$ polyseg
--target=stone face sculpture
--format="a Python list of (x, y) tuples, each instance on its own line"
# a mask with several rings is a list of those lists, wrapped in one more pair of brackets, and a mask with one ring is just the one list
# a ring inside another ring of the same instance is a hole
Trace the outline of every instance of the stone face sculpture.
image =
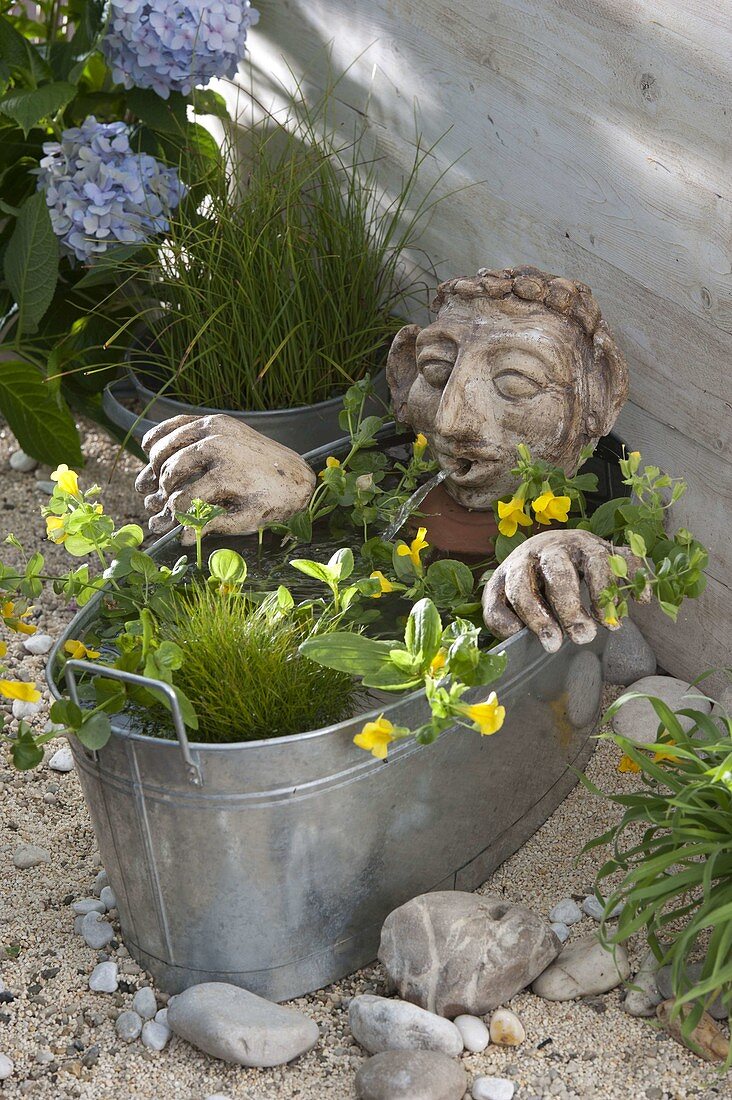
[(467, 508), (487, 509), (516, 485), (510, 471), (516, 465), (518, 444), (527, 443), (533, 455), (574, 473), (582, 446), (595, 442), (611, 428), (628, 394), (628, 367), (603, 321), (589, 287), (530, 268), (517, 268), (450, 280), (439, 287), (434, 306), (438, 311), (436, 320), (425, 328), (409, 324), (395, 336), (386, 368), (397, 419), (425, 435), (441, 467), (451, 472), (444, 485), (452, 497)]
[[(465, 508), (487, 511), (496, 499), (513, 491), (517, 444), (527, 443), (533, 455), (575, 472), (583, 445), (595, 442), (611, 428), (628, 394), (628, 369), (587, 286), (528, 267), (480, 272), (476, 277), (453, 279), (439, 286), (435, 302), (436, 320), (424, 328), (408, 324), (395, 337), (386, 365), (396, 418), (424, 435), (441, 468), (449, 474), (444, 487)], [(151, 529), (159, 533), (173, 527), (176, 514), (198, 497), (228, 509), (206, 528), (213, 533), (248, 535), (266, 523), (286, 520), (305, 506), (315, 486), (315, 475), (298, 454), (264, 437), (238, 420), (220, 414), (201, 417), (180, 416), (155, 427), (142, 440), (150, 461), (137, 479), (137, 489), (145, 494)], [(603, 617), (596, 596), (611, 577), (607, 560), (614, 548), (588, 531), (549, 531), (531, 538), (504, 561), (484, 589), (483, 608), (486, 626), (502, 639), (528, 625), (550, 652), (560, 647), (564, 631), (577, 643), (590, 641)], [(580, 602), (580, 578), (585, 576), (593, 600), (589, 615)]]

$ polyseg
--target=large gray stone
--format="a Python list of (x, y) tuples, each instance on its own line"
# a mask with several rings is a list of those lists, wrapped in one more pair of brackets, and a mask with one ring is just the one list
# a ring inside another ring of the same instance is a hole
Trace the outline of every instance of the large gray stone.
[(631, 619), (626, 617), (618, 629), (610, 632), (603, 656), (603, 678), (607, 683), (626, 686), (631, 684), (641, 678), (655, 674), (657, 664), (655, 654), (637, 626)]
[(359, 1100), (462, 1100), (468, 1086), (468, 1079), (463, 1067), (446, 1055), (431, 1051), (389, 1051), (374, 1055), (359, 1068), (355, 1080), (356, 1094)]
[(561, 944), (545, 920), (525, 908), (501, 897), (453, 891), (424, 894), (404, 904), (387, 917), (382, 930), (379, 957), (401, 997), (439, 1015), (452, 1017), (463, 1014), (482, 1015), (494, 1009), (531, 983), (558, 954)]
[(203, 983), (187, 989), (168, 1003), (168, 1024), (173, 1032), (203, 1051), (221, 1060), (247, 1066), (268, 1067), (287, 1063), (312, 1048), (318, 1040), (319, 1030), (315, 1022), (295, 1010), (277, 1005), (236, 986), (226, 983)]
[(433, 1050), (455, 1057), (462, 1053), (464, 1043), (457, 1026), (444, 1018), (408, 1002), (366, 994), (352, 998), (349, 1007), (349, 1024), (354, 1039), (371, 1054), (389, 1050)]
[(546, 1000), (563, 1001), (591, 995), (597, 995), (613, 989), (630, 975), (630, 967), (627, 952), (621, 944), (612, 950), (605, 949), (594, 934), (565, 947), (557, 959), (533, 981), (532, 992)]
[[(675, 997), (676, 993), (672, 983), (672, 967), (668, 965), (661, 968), (656, 975), (656, 983), (659, 994), (657, 1003)], [(685, 968), (685, 973), (687, 980), (687, 987), (700, 980), (703, 966), (702, 962), (691, 962)], [(726, 1019), (728, 1014), (719, 995), (705, 1010), (715, 1019), (722, 1020)]]
[[(693, 687), (687, 682), (672, 677), (654, 675), (638, 680), (629, 686), (629, 691), (645, 693), (658, 697), (674, 711), (682, 707), (694, 709), (708, 715), (711, 709), (711, 701), (704, 696), (701, 685)], [(657, 739), (657, 733), (660, 721), (650, 702), (644, 699), (634, 699), (623, 705), (613, 717), (612, 725), (615, 732), (631, 741), (641, 744), (654, 743)], [(679, 722), (687, 732), (693, 725), (692, 719), (679, 715)]]

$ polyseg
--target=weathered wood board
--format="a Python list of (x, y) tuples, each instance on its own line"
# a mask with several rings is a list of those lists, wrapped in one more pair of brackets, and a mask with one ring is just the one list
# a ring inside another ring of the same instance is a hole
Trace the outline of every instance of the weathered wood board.
[(689, 492), (674, 514), (710, 546), (710, 587), (703, 598), (683, 613), (676, 629), (660, 615), (645, 623), (664, 668), (691, 677), (710, 665), (732, 665), (732, 218), (732, 25), (727, 4), (690, 0), (463, 0), (449, 7), (434, 0), (374, 0), (366, 6), (340, 0), (287, 0), (264, 8), (262, 20), (251, 39), (254, 79), (265, 98), (289, 66), (322, 83), (329, 51), (336, 70), (351, 66), (336, 92), (344, 108), (365, 114), (382, 157), (385, 190), (412, 160), (415, 121), (428, 143), (444, 134), (432, 158), (435, 174), (455, 161), (443, 189), (456, 192), (441, 205), (423, 238), (440, 276), (526, 262), (588, 281), (625, 349), (632, 371), (631, 402), (621, 416), (618, 429), (650, 460), (689, 481)]

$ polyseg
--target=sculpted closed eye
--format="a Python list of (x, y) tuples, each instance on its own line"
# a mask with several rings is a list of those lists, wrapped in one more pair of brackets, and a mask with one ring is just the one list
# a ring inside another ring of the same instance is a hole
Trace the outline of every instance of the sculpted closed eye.
[(508, 399), (518, 399), (532, 397), (538, 393), (542, 388), (541, 384), (528, 374), (515, 370), (506, 370), (494, 376), (494, 383), (500, 395)]
[(435, 388), (442, 389), (447, 383), (454, 365), (454, 360), (442, 358), (431, 358), (420, 361), (419, 368), (422, 375), (429, 385)]

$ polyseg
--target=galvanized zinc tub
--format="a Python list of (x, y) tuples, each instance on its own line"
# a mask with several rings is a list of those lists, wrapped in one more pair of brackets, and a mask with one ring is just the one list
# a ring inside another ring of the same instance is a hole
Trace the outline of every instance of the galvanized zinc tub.
[[(90, 753), (72, 738), (71, 746), (103, 861), (116, 896), (125, 946), (163, 990), (173, 993), (202, 981), (229, 981), (273, 1000), (285, 1000), (322, 987), (375, 959), (382, 922), (391, 910), (417, 894), (436, 889), (474, 890), (545, 821), (574, 785), (593, 748), (590, 737), (600, 709), (602, 682), (601, 660), (608, 634), (602, 629), (593, 643), (579, 648), (569, 641), (551, 656), (526, 629), (506, 643), (507, 669), (498, 684), (469, 691), (466, 701), (480, 701), (494, 687), (508, 712), (502, 731), (489, 738), (456, 725), (429, 747), (410, 741), (396, 743), (382, 764), (355, 747), (352, 739), (368, 718), (384, 713), (394, 724), (419, 725), (428, 712), (421, 692), (378, 702), (372, 711), (326, 728), (283, 738), (218, 745), (189, 743), (182, 722), (178, 723), (179, 742), (144, 736), (123, 715), (113, 718), (113, 737), (99, 753)], [(82, 636), (95, 614), (100, 594), (75, 617), (49, 657), (48, 672), (52, 693), (60, 695), (52, 673), (67, 638)], [(612, 447), (598, 465), (603, 496), (617, 495), (612, 480)], [(155, 544), (155, 556), (176, 558), (177, 531)], [(328, 451), (307, 455), (316, 470)]]
[[(71, 745), (102, 858), (117, 900), (124, 942), (133, 957), (152, 974), (160, 988), (172, 993), (204, 981), (229, 981), (273, 1000), (285, 1000), (326, 985), (375, 959), (382, 922), (391, 910), (417, 894), (435, 889), (474, 889), (546, 820), (568, 793), (591, 753), (590, 734), (599, 711), (605, 630), (590, 647), (566, 643), (557, 654), (548, 655), (526, 629), (507, 643), (508, 668), (496, 687), (508, 713), (503, 729), (488, 739), (461, 727), (450, 728), (431, 746), (400, 742), (390, 752), (388, 763), (379, 763), (352, 744), (367, 715), (308, 733), (271, 740), (222, 745), (190, 744), (188, 764), (178, 743), (144, 736), (115, 720), (112, 740), (96, 755), (72, 739)], [(379, 708), (395, 725), (423, 722), (427, 707), (418, 693)], [(92, 608), (76, 618), (60, 641), (81, 635)], [(486, 688), (470, 691), (470, 702), (485, 697)]]

